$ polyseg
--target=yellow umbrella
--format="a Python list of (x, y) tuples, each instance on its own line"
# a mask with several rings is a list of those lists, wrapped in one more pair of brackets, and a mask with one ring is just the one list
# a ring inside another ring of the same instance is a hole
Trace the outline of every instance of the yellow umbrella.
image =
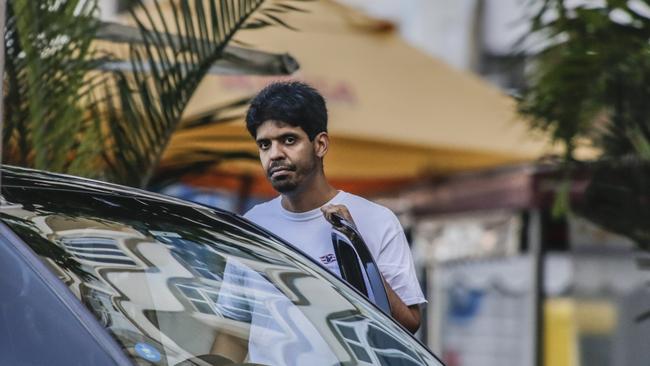
[[(446, 173), (534, 159), (551, 150), (547, 140), (530, 135), (525, 122), (516, 115), (515, 100), (475, 76), (451, 68), (447, 65), (406, 44), (387, 23), (371, 19), (331, 1), (317, 1), (303, 6), (311, 12), (285, 14), (283, 18), (290, 25), (300, 30), (292, 31), (279, 27), (240, 32), (238, 40), (269, 52), (288, 52), (298, 60), (302, 68), (292, 77), (310, 83), (322, 92), (327, 100), (330, 117), (329, 131), (334, 143), (326, 160), (327, 175), (339, 181), (387, 182), (411, 180), (425, 175)], [(186, 152), (196, 149), (207, 151), (225, 151), (236, 148), (256, 153), (256, 147), (240, 122), (202, 127), (176, 133), (163, 159), (162, 169), (183, 162)], [(253, 95), (274, 78), (255, 76), (210, 76), (202, 84), (184, 115), (191, 118), (226, 102)], [(258, 175), (262, 172), (256, 162), (232, 161), (218, 166), (220, 171)], [(231, 141), (215, 140), (209, 136), (232, 136)]]

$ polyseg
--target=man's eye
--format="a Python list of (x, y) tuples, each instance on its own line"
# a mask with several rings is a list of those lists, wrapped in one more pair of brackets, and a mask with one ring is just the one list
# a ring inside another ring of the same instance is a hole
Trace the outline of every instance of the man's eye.
[(288, 144), (292, 144), (296, 142), (296, 141), (295, 137), (291, 136), (287, 136), (286, 138), (285, 136), (285, 143)]
[(258, 145), (259, 148), (263, 150), (265, 150), (269, 148), (270, 144), (267, 142), (259, 142)]

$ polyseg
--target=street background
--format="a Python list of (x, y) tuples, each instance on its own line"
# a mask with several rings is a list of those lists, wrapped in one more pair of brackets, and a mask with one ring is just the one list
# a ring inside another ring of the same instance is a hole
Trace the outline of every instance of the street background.
[[(417, 337), (450, 366), (499, 365), (546, 366), (637, 366), (650, 360), (649, 218), (650, 144), (650, 11), (649, 1), (471, 0), (367, 0), (269, 1), (250, 17), (247, 28), (219, 12), (225, 30), (211, 33), (201, 23), (179, 26), (179, 10), (193, 15), (191, 7), (178, 9), (182, 1), (99, 0), (97, 9), (74, 5), (59, 13), (18, 0), (9, 9), (7, 22), (3, 152), (4, 163), (89, 177), (151, 190), (239, 213), (275, 196), (258, 163), (257, 148), (244, 127), (243, 116), (249, 101), (264, 85), (277, 80), (302, 80), (316, 87), (327, 98), (332, 146), (325, 162), (326, 174), (335, 187), (369, 198), (394, 210), (405, 229), (428, 302)], [(173, 25), (185, 31), (182, 38), (166, 32)], [(64, 28), (73, 36), (58, 34)]]

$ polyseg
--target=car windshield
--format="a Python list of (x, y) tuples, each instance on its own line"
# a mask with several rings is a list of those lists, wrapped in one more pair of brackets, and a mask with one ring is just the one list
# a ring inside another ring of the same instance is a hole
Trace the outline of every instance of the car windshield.
[(10, 202), (1, 209), (1, 219), (32, 248), (96, 317), (137, 365), (226, 365), (234, 361), (268, 365), (441, 365), (427, 350), (379, 311), (332, 275), (290, 248), (237, 217), (162, 200), (64, 190), (3, 187), (4, 198)]

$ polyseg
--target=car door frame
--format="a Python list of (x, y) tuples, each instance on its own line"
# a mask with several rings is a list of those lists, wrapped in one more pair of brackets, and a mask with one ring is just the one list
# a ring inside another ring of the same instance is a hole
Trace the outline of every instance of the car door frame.
[(339, 215), (333, 213), (332, 240), (342, 278), (364, 295), (386, 314), (392, 317), (392, 312), (387, 293), (386, 285), (379, 269), (367, 245), (354, 225)]

